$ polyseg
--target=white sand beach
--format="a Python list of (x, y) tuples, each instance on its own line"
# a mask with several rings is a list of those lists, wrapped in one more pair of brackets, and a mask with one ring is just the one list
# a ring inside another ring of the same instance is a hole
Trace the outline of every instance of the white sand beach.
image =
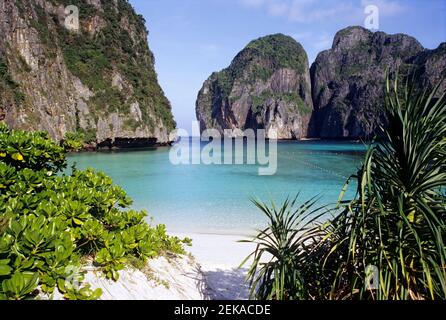
[[(82, 286), (89, 284), (92, 289), (101, 288), (103, 293), (100, 299), (106, 300), (249, 300), (249, 288), (246, 282), (247, 264), (244, 269), (239, 268), (240, 263), (255, 249), (254, 245), (237, 242), (248, 238), (243, 236), (211, 234), (193, 234), (172, 233), (171, 235), (183, 238), (188, 237), (193, 240), (193, 246), (186, 249), (190, 255), (175, 257), (161, 257), (149, 261), (145, 270), (138, 270), (129, 267), (118, 272), (120, 276), (118, 281), (107, 280), (99, 269), (90, 264), (81, 269), (86, 272)], [(56, 289), (54, 295), (48, 296), (41, 294), (39, 299), (63, 300), (63, 295)]]
[(195, 258), (196, 263), (199, 265), (205, 281), (207, 298), (214, 300), (247, 300), (249, 297), (249, 287), (246, 283), (246, 276), (249, 263), (241, 269), (240, 264), (247, 256), (255, 250), (255, 246), (251, 244), (241, 243), (237, 241), (249, 239), (247, 236), (215, 234), (201, 234), (197, 233), (191, 234), (176, 233), (172, 235), (180, 237), (190, 237), (193, 241), (193, 246), (187, 249)]

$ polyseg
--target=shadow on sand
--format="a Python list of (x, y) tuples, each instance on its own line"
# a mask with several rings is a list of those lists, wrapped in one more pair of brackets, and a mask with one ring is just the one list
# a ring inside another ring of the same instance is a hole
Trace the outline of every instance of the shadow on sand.
[(247, 269), (240, 269), (224, 270), (218, 269), (216, 270), (203, 272), (206, 283), (206, 289), (205, 291), (207, 299), (214, 300), (249, 300), (249, 287), (246, 281)]

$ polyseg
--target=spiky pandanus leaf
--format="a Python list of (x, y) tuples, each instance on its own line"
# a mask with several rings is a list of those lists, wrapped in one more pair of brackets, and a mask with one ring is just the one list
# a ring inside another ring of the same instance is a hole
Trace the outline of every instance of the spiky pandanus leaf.
[[(396, 79), (393, 87), (388, 79), (386, 89), (387, 96), (386, 111), (389, 126), (383, 128), (384, 138), (372, 146), (368, 153), (358, 179), (358, 188), (357, 197), (346, 206), (331, 236), (337, 234), (342, 229), (350, 230), (347, 234), (349, 246), (343, 249), (347, 260), (345, 264), (339, 267), (332, 292), (332, 296), (347, 289), (344, 296), (350, 298), (395, 299), (446, 299), (445, 271), (446, 252), (444, 246), (446, 231), (445, 187), (446, 183), (446, 98), (444, 93), (438, 99), (438, 86), (430, 93), (417, 91), (414, 84), (406, 84), (401, 93)], [(379, 286), (375, 289), (367, 288), (364, 270), (369, 265), (375, 266), (379, 272)]]
[(252, 201), (268, 218), (268, 227), (258, 232), (255, 238), (246, 242), (256, 243), (256, 250), (241, 264), (244, 265), (250, 258), (254, 259), (248, 274), (248, 280), (252, 288), (251, 297), (263, 300), (280, 300), (305, 299), (309, 294), (302, 271), (306, 268), (309, 255), (315, 243), (314, 239), (319, 238), (322, 234), (316, 223), (327, 211), (315, 207), (317, 200), (314, 198), (299, 205), (297, 204), (298, 196), (292, 200), (287, 199), (279, 208), (273, 203), (269, 206), (257, 200)]

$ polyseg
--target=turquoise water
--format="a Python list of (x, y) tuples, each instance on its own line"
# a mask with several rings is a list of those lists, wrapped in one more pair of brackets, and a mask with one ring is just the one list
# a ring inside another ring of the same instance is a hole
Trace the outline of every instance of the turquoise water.
[(263, 226), (265, 221), (262, 215), (249, 200), (253, 197), (281, 202), (288, 196), (295, 196), (300, 190), (302, 201), (319, 195), (321, 205), (336, 202), (347, 177), (356, 172), (363, 158), (365, 147), (360, 143), (338, 142), (309, 142), (282, 142), (278, 144), (278, 170), (274, 176), (258, 176), (258, 166), (238, 165), (172, 165), (169, 160), (169, 148), (165, 147), (147, 150), (72, 154), (68, 157), (71, 165), (74, 161), (79, 169), (91, 168), (103, 171), (112, 177), (116, 184), (121, 185), (134, 200), (134, 209), (147, 209), (155, 223), (165, 223), (171, 232), (195, 232), (239, 234)]

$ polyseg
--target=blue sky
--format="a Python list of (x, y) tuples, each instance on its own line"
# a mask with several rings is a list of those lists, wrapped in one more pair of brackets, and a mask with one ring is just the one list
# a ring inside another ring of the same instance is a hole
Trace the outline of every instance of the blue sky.
[(227, 67), (233, 58), (249, 41), (268, 34), (283, 33), (292, 36), (303, 45), (307, 52), (311, 63), (320, 51), (330, 48), (335, 34), (338, 30), (351, 25), (363, 25), (366, 17), (364, 10), (367, 5), (377, 5), (380, 13), (380, 30), (389, 33), (404, 33), (414, 36), (427, 48), (435, 48), (442, 42), (446, 41), (446, 0), (216, 0), (129, 0), (137, 12), (145, 17), (149, 33), (149, 44), (156, 57), (156, 69), (161, 85), (172, 104), (175, 117), (179, 127), (190, 131), (191, 123), (195, 118), (195, 102), (199, 89), (211, 73)]

